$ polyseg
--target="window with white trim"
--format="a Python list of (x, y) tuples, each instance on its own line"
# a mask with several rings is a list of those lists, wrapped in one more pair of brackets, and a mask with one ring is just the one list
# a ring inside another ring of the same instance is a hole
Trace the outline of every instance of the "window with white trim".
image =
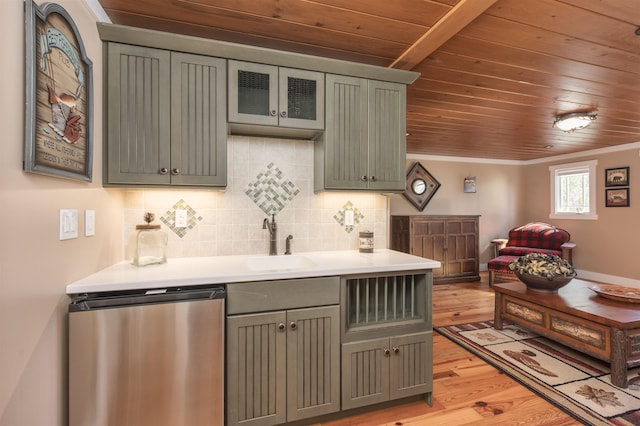
[(550, 177), (551, 211), (549, 217), (557, 219), (589, 219), (593, 220), (597, 219), (596, 206), (596, 170), (597, 160), (583, 162), (557, 165), (549, 167)]

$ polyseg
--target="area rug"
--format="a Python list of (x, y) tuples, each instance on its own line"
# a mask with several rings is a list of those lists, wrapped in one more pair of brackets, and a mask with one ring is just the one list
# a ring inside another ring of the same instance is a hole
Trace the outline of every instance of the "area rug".
[(493, 320), (452, 326), (439, 327), (434, 330), (473, 353), (585, 424), (592, 425), (640, 425), (640, 390), (640, 386), (633, 383), (640, 380), (640, 368), (628, 370), (630, 381), (630, 389), (622, 389), (611, 385), (609, 364), (578, 352), (512, 324), (505, 324), (503, 330), (498, 331), (493, 328)]

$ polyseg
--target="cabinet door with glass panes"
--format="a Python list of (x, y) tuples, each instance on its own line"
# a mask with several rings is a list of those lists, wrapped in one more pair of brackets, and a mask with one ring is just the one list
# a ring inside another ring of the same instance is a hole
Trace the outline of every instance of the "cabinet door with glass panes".
[(237, 61), (229, 61), (229, 122), (236, 123), (309, 129), (324, 129), (324, 73)]

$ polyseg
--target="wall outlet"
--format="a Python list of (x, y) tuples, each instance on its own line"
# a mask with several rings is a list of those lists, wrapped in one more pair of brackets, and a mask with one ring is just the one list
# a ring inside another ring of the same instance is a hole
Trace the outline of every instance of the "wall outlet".
[(95, 210), (85, 210), (85, 236), (94, 236), (95, 234)]
[(184, 209), (176, 209), (175, 212), (175, 221), (174, 226), (177, 228), (183, 228), (187, 227), (187, 211)]
[(60, 241), (79, 237), (78, 236), (78, 209), (60, 209), (59, 214), (59, 237)]

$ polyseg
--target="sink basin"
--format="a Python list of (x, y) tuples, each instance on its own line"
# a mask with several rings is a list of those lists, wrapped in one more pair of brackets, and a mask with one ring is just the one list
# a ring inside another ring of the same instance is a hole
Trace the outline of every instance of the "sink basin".
[(279, 255), (277, 256), (257, 256), (248, 258), (246, 262), (249, 270), (254, 271), (278, 271), (295, 270), (309, 268), (315, 266), (315, 263), (305, 256), (299, 255)]

